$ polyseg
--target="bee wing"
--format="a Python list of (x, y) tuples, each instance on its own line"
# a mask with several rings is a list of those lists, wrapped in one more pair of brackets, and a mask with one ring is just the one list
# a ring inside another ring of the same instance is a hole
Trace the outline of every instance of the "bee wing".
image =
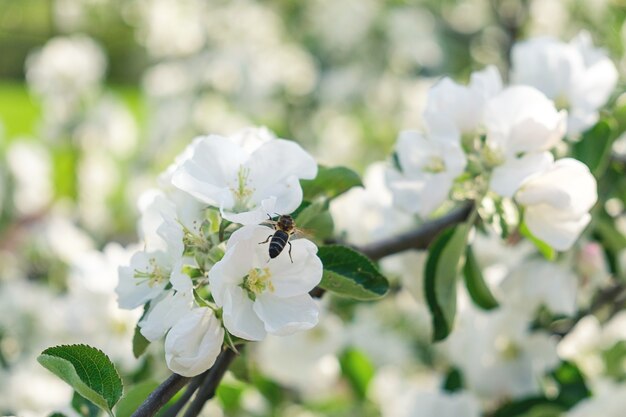
[(314, 235), (313, 231), (310, 229), (296, 227), (294, 232), (293, 235), (295, 238), (303, 238), (312, 239)]

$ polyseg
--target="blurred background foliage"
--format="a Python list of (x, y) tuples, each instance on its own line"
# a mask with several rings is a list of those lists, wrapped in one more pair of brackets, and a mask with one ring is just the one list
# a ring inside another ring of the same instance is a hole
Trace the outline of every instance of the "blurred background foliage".
[[(618, 58), (624, 55), (626, 2), (622, 0), (477, 0), (349, 1), (332, 11), (328, 1), (275, 0), (260, 3), (278, 22), (284, 40), (295, 44), (309, 54), (318, 73), (315, 87), (323, 86), (324, 75), (331, 75), (339, 69), (359, 68), (362, 77), (369, 81), (342, 111), (350, 115), (358, 136), (377, 146), (358, 165), (363, 166), (391, 145), (399, 128), (406, 127), (396, 116), (405, 111), (400, 103), (382, 115), (373, 105), (374, 99), (393, 99), (382, 84), (410, 78), (431, 77), (447, 74), (459, 79), (465, 79), (471, 71), (489, 64), (496, 64), (504, 71), (507, 67), (507, 51), (515, 39), (538, 33), (555, 35), (567, 39), (583, 28), (592, 32), (596, 43), (609, 49), (611, 55)], [(141, 26), (140, 10), (142, 1), (132, 0), (0, 0), (0, 113), (8, 139), (19, 134), (34, 133), (40, 109), (27, 92), (24, 82), (24, 62), (29, 53), (42, 46), (52, 37), (72, 33), (84, 33), (96, 40), (104, 49), (108, 62), (106, 80), (107, 88), (122, 96), (136, 116), (140, 116), (144, 102), (139, 96), (142, 73), (159, 59), (147, 53), (137, 29)], [(324, 101), (317, 88), (311, 88), (302, 95), (284, 94), (288, 115), (280, 121), (271, 116), (271, 110), (251, 113), (257, 123), (271, 125), (281, 136), (312, 140), (313, 135), (300, 127), (303, 118), (310, 117)], [(207, 7), (222, 7), (229, 2), (214, 0), (207, 2)], [(328, 16), (319, 16), (322, 9), (328, 9)], [(329, 28), (318, 27), (323, 19)], [(229, 99), (229, 106), (238, 104)]]
[[(247, 125), (266, 125), (280, 136), (299, 141), (325, 165), (347, 165), (362, 173), (371, 162), (388, 158), (399, 130), (418, 129), (428, 88), (445, 74), (463, 82), (472, 71), (494, 64), (506, 78), (511, 45), (517, 40), (540, 34), (569, 40), (582, 29), (591, 32), (595, 44), (606, 48), (618, 67), (622, 81), (626, 70), (626, 0), (272, 0), (0, 0), (0, 327), (0, 413), (17, 405), (47, 411), (67, 394), (32, 359), (45, 347), (60, 343), (88, 343), (102, 348), (122, 367), (126, 381), (144, 381), (149, 374), (157, 380), (166, 374), (159, 350), (138, 361), (131, 357), (130, 342), (137, 317), (121, 314), (114, 303), (115, 265), (125, 261), (112, 241), (128, 244), (136, 240), (137, 198), (196, 134), (229, 133)], [(453, 392), (463, 381), (434, 353), (417, 314), (401, 292), (369, 309), (348, 303), (337, 308), (350, 323), (348, 331), (335, 322), (322, 324), (321, 335), (344, 332), (357, 347), (335, 352), (344, 382), (333, 400), (313, 401), (310, 410), (331, 415), (376, 415), (364, 394), (377, 366), (418, 358), (420, 370), (430, 366), (446, 374), (445, 389)], [(27, 62), (54, 38), (84, 34), (98, 42), (107, 60), (103, 80), (96, 78), (85, 91), (49, 92), (26, 73)], [(283, 390), (243, 357), (232, 372), (243, 380), (251, 380), (254, 390), (232, 377), (217, 392), (227, 413), (258, 401), (258, 393), (273, 405), (311, 394), (310, 379), (297, 391)], [(623, 165), (610, 169), (609, 211), (600, 206), (603, 235), (597, 238), (611, 242), (609, 254), (624, 250), (626, 241), (613, 224), (623, 218), (626, 184)], [(586, 389), (576, 372), (565, 365), (555, 371), (553, 384), (571, 387), (575, 396)], [(623, 363), (623, 344), (606, 353), (606, 363)], [(267, 357), (275, 356), (281, 345), (268, 348)], [(613, 114), (623, 126), (626, 112)], [(29, 391), (46, 392), (46, 396), (30, 397)], [(268, 367), (278, 366), (259, 353)], [(54, 310), (60, 318), (54, 321), (47, 312)]]

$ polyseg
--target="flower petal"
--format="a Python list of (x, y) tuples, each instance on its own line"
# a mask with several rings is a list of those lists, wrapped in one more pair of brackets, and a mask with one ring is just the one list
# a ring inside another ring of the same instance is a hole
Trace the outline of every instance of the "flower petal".
[(286, 298), (279, 298), (267, 293), (263, 293), (257, 297), (253, 307), (255, 312), (265, 325), (265, 330), (269, 333), (277, 335), (289, 335), (298, 331), (312, 329), (318, 322), (319, 312), (319, 308), (317, 304), (308, 294), (304, 295)]
[(239, 287), (229, 287), (224, 296), (223, 319), (225, 327), (234, 335), (248, 340), (257, 341), (264, 339), (266, 335), (264, 324), (253, 309), (253, 302), (249, 299), (247, 294)]
[[(197, 142), (196, 146), (193, 150), (193, 155), (180, 166), (174, 173), (172, 179), (173, 185), (182, 190), (187, 192), (203, 202), (217, 207), (221, 205), (228, 207), (234, 204), (229, 188), (236, 185), (237, 174), (241, 166), (248, 160), (249, 156), (242, 148), (229, 139), (214, 134)], [(225, 201), (229, 195), (231, 201)]]
[(291, 260), (289, 254), (289, 245), (287, 245), (279, 256), (271, 260), (268, 265), (272, 274), (271, 279), (274, 289), (272, 295), (281, 298), (299, 295), (306, 294), (322, 281), (323, 267), (321, 261), (317, 255), (317, 248), (314, 243), (306, 239), (295, 239), (290, 241), (292, 246), (291, 255)]
[(502, 165), (495, 168), (491, 176), (491, 180), (490, 185), (492, 190), (504, 197), (512, 197), (517, 191), (522, 183), (531, 176), (547, 169), (552, 165), (554, 158), (550, 152), (544, 152), (536, 154), (527, 154), (519, 158), (513, 158), (509, 159)]
[(243, 243), (234, 243), (230, 245), (223, 258), (210, 269), (208, 274), (209, 278), (209, 283), (213, 297), (218, 306), (223, 306), (225, 302), (225, 295), (229, 288), (240, 285), (243, 281), (244, 277), (253, 266), (248, 262), (243, 261), (251, 258), (250, 248)]
[(534, 236), (544, 241), (558, 251), (564, 251), (570, 249), (580, 234), (589, 223), (592, 217), (587, 213), (577, 218), (571, 219), (557, 219), (561, 213), (555, 213), (552, 207), (544, 205), (526, 207), (524, 216), (524, 220), (528, 228)]
[(193, 305), (193, 297), (191, 292), (177, 292), (169, 291), (157, 300), (153, 300), (150, 305), (150, 308), (146, 315), (138, 324), (142, 335), (150, 341), (155, 341), (163, 337), (168, 330), (182, 317), (190, 311)]

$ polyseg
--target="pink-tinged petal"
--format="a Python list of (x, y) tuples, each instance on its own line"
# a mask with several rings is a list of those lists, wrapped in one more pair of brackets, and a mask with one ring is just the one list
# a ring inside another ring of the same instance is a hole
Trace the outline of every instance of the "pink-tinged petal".
[(290, 297), (298, 295), (306, 294), (316, 286), (321, 280), (323, 272), (323, 266), (317, 254), (317, 247), (311, 241), (304, 239), (294, 239), (290, 241), (292, 247), (291, 254), (292, 262), (289, 255), (289, 245), (287, 244), (279, 256), (271, 260), (268, 265), (271, 272), (271, 280), (274, 290), (270, 293), (278, 298)]
[(304, 295), (286, 298), (279, 298), (264, 292), (257, 297), (253, 307), (255, 312), (265, 325), (265, 330), (269, 333), (277, 335), (289, 335), (298, 331), (311, 329), (318, 323), (319, 315), (319, 308), (317, 304), (308, 294)]
[(266, 335), (264, 324), (253, 309), (253, 302), (242, 288), (238, 287), (229, 287), (224, 296), (223, 316), (224, 324), (228, 331), (234, 335), (249, 340), (256, 341), (264, 339)]

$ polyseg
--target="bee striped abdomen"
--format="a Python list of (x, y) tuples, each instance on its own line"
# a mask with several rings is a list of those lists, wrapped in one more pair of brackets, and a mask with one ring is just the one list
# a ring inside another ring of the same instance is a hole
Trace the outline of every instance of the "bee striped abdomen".
[(269, 247), (269, 252), (270, 258), (275, 258), (282, 252), (286, 245), (289, 239), (289, 234), (281, 230), (276, 230), (274, 234), (271, 239)]

